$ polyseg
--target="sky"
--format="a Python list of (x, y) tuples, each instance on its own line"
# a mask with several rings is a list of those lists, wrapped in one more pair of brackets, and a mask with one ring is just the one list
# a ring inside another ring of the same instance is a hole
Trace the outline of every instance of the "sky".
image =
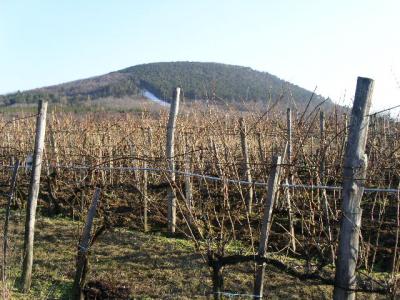
[(114, 0), (0, 0), (0, 94), (50, 85), (103, 74), (138, 64), (165, 61), (210, 61), (251, 67), (256, 70), (265, 71), (310, 90), (317, 88), (316, 92), (341, 104), (351, 105), (358, 75), (374, 79), (373, 112), (400, 104), (400, 3), (396, 0), (307, 0), (301, 1), (291, 0), (244, 0), (240, 1), (230, 0)]

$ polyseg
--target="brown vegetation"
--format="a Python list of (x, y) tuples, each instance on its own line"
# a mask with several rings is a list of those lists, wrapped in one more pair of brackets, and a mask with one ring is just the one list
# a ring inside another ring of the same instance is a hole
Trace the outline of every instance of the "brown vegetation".
[[(266, 112), (239, 112), (233, 109), (213, 107), (193, 109), (185, 107), (178, 118), (176, 133), (175, 161), (177, 172), (186, 170), (192, 173), (217, 177), (219, 181), (209, 180), (201, 176), (191, 177), (192, 202), (187, 201), (184, 176), (178, 173), (175, 185), (177, 192), (177, 235), (192, 240), (196, 250), (206, 263), (208, 255), (215, 258), (238, 254), (255, 256), (259, 237), (260, 223), (266, 195), (266, 186), (253, 185), (253, 212), (248, 212), (246, 197), (250, 185), (230, 182), (226, 180), (246, 180), (250, 170), (253, 182), (266, 182), (274, 155), (283, 155), (287, 140), (286, 117), (272, 107)], [(167, 223), (166, 187), (169, 187), (165, 147), (167, 112), (143, 112), (136, 114), (114, 114), (102, 113), (78, 115), (54, 112), (49, 117), (45, 156), (40, 195), (40, 208), (43, 214), (52, 215), (60, 214), (83, 221), (94, 187), (102, 187), (99, 221), (107, 223), (111, 228), (122, 227), (138, 230), (143, 229), (143, 165), (149, 168), (147, 189), (148, 197), (148, 224), (153, 232), (165, 230)], [(332, 280), (332, 252), (336, 252), (341, 202), (341, 190), (305, 189), (282, 189), (275, 207), (267, 253), (284, 255), (296, 260), (283, 264), (295, 270), (300, 268), (302, 274), (317, 274), (323, 279)], [(325, 131), (321, 134), (318, 110), (293, 112), (293, 129), (292, 157), (290, 165), (284, 160), (281, 179), (292, 178), (294, 184), (341, 186), (342, 180), (344, 147), (347, 135), (347, 117), (337, 110), (325, 116)], [(366, 193), (363, 200), (362, 238), (358, 271), (359, 287), (366, 290), (371, 288), (393, 294), (399, 271), (398, 246), (399, 197), (394, 193)], [(399, 184), (400, 126), (392, 119), (372, 115), (367, 150), (369, 161), (366, 182), (366, 187), (397, 188)], [(34, 118), (21, 114), (13, 116), (7, 115), (0, 120), (2, 131), (1, 152), (2, 176), (4, 180), (10, 176), (7, 167), (18, 157), (23, 162), (33, 149)], [(21, 168), (14, 207), (23, 208), (27, 195), (28, 169)], [(241, 144), (239, 119), (241, 115), (247, 127), (246, 138), (249, 160), (244, 164)], [(274, 286), (267, 273), (266, 290)], [(328, 204), (328, 220), (324, 212), (324, 198)], [(291, 203), (286, 202), (286, 192), (291, 192)], [(290, 233), (290, 217), (293, 222), (294, 237)], [(254, 260), (248, 267), (247, 272), (254, 268)], [(231, 279), (229, 272), (225, 277), (225, 283)], [(147, 255), (148, 249), (143, 249), (143, 255)]]

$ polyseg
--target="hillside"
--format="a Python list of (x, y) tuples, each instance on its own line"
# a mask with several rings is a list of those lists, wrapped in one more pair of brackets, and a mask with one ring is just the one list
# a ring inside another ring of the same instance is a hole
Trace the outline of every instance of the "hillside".
[[(185, 99), (192, 100), (235, 101), (245, 102), (250, 101), (264, 101), (268, 99), (283, 101), (287, 103), (293, 99), (296, 103), (301, 104), (307, 103), (311, 96), (311, 92), (268, 73), (257, 71), (247, 67), (238, 66), (215, 63), (185, 62), (168, 62), (138, 65), (104, 75), (42, 88), (0, 96), (0, 103), (7, 105), (36, 102), (40, 98), (45, 96), (52, 102), (57, 102), (73, 104), (77, 102), (94, 100), (107, 97), (120, 98), (126, 96), (138, 97), (142, 95), (144, 89), (149, 91), (161, 99), (168, 101), (172, 98), (175, 87), (179, 86), (183, 88)], [(324, 101), (322, 97), (316, 96), (314, 102)]]

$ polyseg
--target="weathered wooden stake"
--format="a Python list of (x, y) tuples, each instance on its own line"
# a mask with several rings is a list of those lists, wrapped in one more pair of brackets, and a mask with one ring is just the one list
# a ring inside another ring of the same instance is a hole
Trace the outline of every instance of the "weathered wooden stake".
[(83, 300), (84, 296), (82, 292), (83, 286), (84, 288), (88, 260), (87, 256), (90, 244), (91, 236), (91, 231), (93, 223), (93, 220), (95, 216), (98, 202), (100, 197), (101, 190), (98, 188), (96, 188), (91, 205), (88, 212), (86, 221), (84, 229), (82, 233), (82, 237), (79, 245), (78, 246), (78, 251), (76, 265), (76, 271), (72, 291), (72, 300)]
[[(148, 127), (147, 130), (147, 148), (148, 146), (147, 156), (150, 162), (153, 160), (153, 152), (152, 154), (153, 148), (153, 140), (152, 135), (153, 137), (153, 132), (151, 127)], [(148, 174), (149, 181), (150, 180), (153, 178), (153, 177), (152, 173)]]
[(168, 228), (171, 233), (175, 233), (176, 227), (176, 195), (174, 186), (176, 177), (175, 174), (174, 149), (174, 140), (176, 121), (179, 109), (180, 95), (180, 89), (179, 86), (176, 90), (176, 97), (171, 103), (168, 123), (167, 128), (166, 156), (170, 172), (169, 179), (170, 183), (170, 187), (168, 190), (168, 195), (167, 199), (168, 203)]
[(114, 183), (114, 174), (113, 170), (114, 166), (114, 152), (112, 144), (112, 139), (110, 134), (109, 131), (106, 137), (107, 144), (109, 145), (108, 148), (109, 166), (110, 170), (109, 173), (110, 179), (109, 177), (109, 182), (112, 186)]
[[(279, 180), (281, 160), (281, 156), (274, 156), (272, 168), (268, 181), (267, 197), (265, 205), (262, 225), (259, 245), (258, 254), (259, 258), (265, 258), (267, 247), (271, 222), (272, 215), (274, 204), (275, 199), (279, 188)], [(259, 261), (257, 264), (254, 287), (254, 299), (259, 299), (263, 297), (263, 287), (266, 262), (260, 263)]]
[(148, 185), (148, 171), (146, 170), (148, 166), (146, 158), (143, 162), (143, 174), (142, 191), (143, 211), (143, 220), (144, 232), (147, 232), (148, 230), (148, 193), (147, 189)]
[(351, 300), (355, 299), (355, 294), (356, 280), (355, 273), (358, 257), (362, 210), (360, 206), (363, 193), (367, 167), (367, 158), (365, 150), (368, 132), (369, 114), (374, 83), (372, 79), (358, 77), (355, 97), (351, 116), (349, 137), (346, 149), (343, 177), (343, 191), (342, 214), (339, 241), (338, 257), (336, 265), (335, 284), (333, 298), (339, 300)]
[[(133, 169), (134, 168), (136, 167), (135, 158), (136, 154), (137, 156), (137, 148), (135, 144), (130, 140), (128, 140), (128, 142), (130, 149), (130, 153), (132, 158), (131, 160)], [(136, 170), (132, 170), (133, 176), (133, 180), (136, 186), (139, 188), (139, 178), (137, 173)]]
[(326, 159), (325, 146), (325, 119), (324, 112), (322, 111), (320, 111), (320, 157), (319, 174), (320, 182), (323, 183), (325, 175), (325, 168), (326, 162), (325, 164)]
[[(320, 155), (319, 178), (319, 184), (324, 185), (325, 183), (326, 158), (325, 139), (325, 119), (324, 112), (320, 110)], [(323, 207), (325, 218), (326, 228), (331, 251), (331, 257), (332, 263), (334, 263), (335, 257), (334, 245), (333, 243), (331, 229), (330, 224), (329, 209), (329, 205), (327, 197), (326, 190), (322, 188), (321, 192), (321, 196), (323, 203)]]
[[(292, 115), (291, 110), (289, 107), (287, 110), (287, 139), (288, 143), (287, 156), (288, 160), (289, 168), (291, 167), (290, 165), (292, 162)], [(289, 175), (291, 175), (290, 173)], [(290, 183), (292, 183), (291, 181)]]
[(33, 259), (33, 250), (34, 236), (36, 213), (37, 203), (40, 185), (40, 178), (42, 163), (42, 157), (44, 149), (44, 144), (46, 124), (47, 103), (40, 100), (38, 107), (38, 112), (36, 129), (35, 144), (29, 191), (27, 205), (25, 225), (24, 248), (22, 274), (20, 279), (21, 285), (21, 291), (26, 292), (30, 290), (31, 282)]
[[(191, 210), (193, 199), (192, 189), (192, 185), (190, 175), (186, 175), (184, 176), (185, 184), (185, 196), (188, 208)], [(191, 159), (189, 154), (190, 148), (190, 146), (186, 137), (185, 142), (184, 163), (184, 169), (185, 173), (189, 173), (191, 170)]]
[[(252, 180), (249, 155), (247, 140), (247, 134), (246, 125), (244, 120), (242, 117), (239, 119), (240, 129), (241, 145), (242, 151), (242, 155), (244, 160), (243, 164), (244, 172), (244, 176), (246, 181), (251, 182)], [(253, 185), (248, 185), (248, 188), (246, 196), (246, 200), (247, 208), (250, 215), (252, 211), (253, 195)]]
[(52, 149), (53, 155), (55, 159), (55, 167), (51, 168), (51, 172), (53, 172), (58, 173), (59, 159), (57, 143), (55, 136), (54, 129), (51, 125), (50, 128), (50, 142)]
[[(292, 115), (291, 110), (289, 107), (287, 110), (287, 161), (289, 173), (288, 175), (288, 179), (286, 183), (290, 185), (293, 184), (292, 166)], [(290, 187), (285, 190), (286, 195), (286, 199), (288, 208), (289, 221), (290, 231), (290, 238), (292, 246), (292, 249), (295, 253), (296, 249), (296, 246), (294, 226), (294, 220), (291, 202), (291, 198)]]
[(3, 284), (7, 283), (6, 282), (7, 276), (7, 261), (8, 239), (8, 229), (10, 213), (11, 204), (13, 200), (15, 192), (16, 183), (19, 166), (19, 160), (17, 159), (15, 163), (12, 175), (10, 187), (7, 204), (6, 209), (3, 238), (3, 257), (2, 278)]

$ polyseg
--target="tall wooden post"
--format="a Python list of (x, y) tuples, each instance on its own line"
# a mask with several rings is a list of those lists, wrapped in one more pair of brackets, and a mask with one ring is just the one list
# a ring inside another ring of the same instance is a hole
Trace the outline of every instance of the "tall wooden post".
[[(291, 110), (289, 107), (287, 110), (287, 139), (288, 143), (287, 156), (289, 167), (290, 173), (289, 171), (289, 174), (291, 178), (291, 174), (292, 153), (292, 115)], [(290, 184), (292, 184), (292, 180), (290, 178)]]
[(142, 187), (142, 191), (143, 211), (143, 222), (144, 232), (148, 232), (148, 189), (148, 172), (147, 170), (148, 166), (147, 161), (147, 157), (143, 162), (143, 170)]
[[(148, 159), (150, 163), (150, 167), (152, 165), (151, 163), (153, 160), (153, 137), (152, 139), (153, 133), (152, 128), (149, 126), (147, 129), (147, 150), (148, 148), (147, 155)], [(151, 180), (153, 177), (151, 171), (148, 175), (149, 180)], [(149, 167), (149, 162), (148, 165)]]
[[(241, 146), (242, 150), (242, 154), (244, 162), (243, 163), (245, 180), (251, 183), (252, 179), (250, 167), (250, 163), (248, 147), (247, 140), (247, 134), (246, 125), (242, 116), (239, 120), (240, 128)], [(250, 184), (247, 191), (246, 198), (247, 209), (249, 213), (250, 214), (252, 210), (253, 194), (253, 186)]]
[(325, 161), (326, 156), (325, 151), (325, 119), (324, 112), (322, 111), (320, 111), (320, 159), (319, 172), (319, 176), (321, 184), (324, 182), (325, 172)]
[[(291, 110), (289, 107), (287, 110), (287, 161), (289, 173), (288, 175), (288, 179), (286, 183), (290, 185), (293, 184), (292, 152), (292, 115)], [(286, 192), (286, 198), (288, 209), (289, 220), (290, 232), (290, 238), (293, 252), (297, 251), (296, 250), (296, 246), (294, 226), (294, 219), (292, 207), (291, 202), (291, 197), (290, 188), (287, 188), (285, 192)]]
[[(280, 172), (281, 156), (275, 156), (273, 160), (273, 164), (271, 172), (268, 180), (268, 184), (267, 197), (264, 212), (259, 244), (258, 255), (261, 258), (265, 258), (271, 223), (272, 215), (274, 204), (275, 199), (279, 188), (279, 178)], [(266, 265), (265, 262), (258, 262), (257, 264), (255, 280), (254, 287), (254, 299), (261, 299), (263, 296), (263, 288), (265, 269)]]
[(168, 191), (168, 199), (167, 197), (168, 205), (168, 228), (171, 233), (175, 233), (176, 221), (176, 195), (174, 186), (176, 177), (175, 174), (174, 149), (174, 140), (176, 121), (179, 109), (180, 95), (180, 89), (179, 86), (176, 90), (176, 97), (171, 103), (168, 123), (167, 128), (166, 156), (170, 173), (169, 177), (170, 183), (170, 187)]
[[(323, 186), (325, 183), (326, 158), (325, 139), (325, 116), (323, 111), (320, 111), (320, 155), (319, 178), (319, 183)], [(335, 257), (334, 245), (332, 241), (332, 236), (330, 224), (329, 209), (329, 205), (327, 197), (326, 190), (322, 189), (320, 194), (319, 192), (319, 196), (321, 196), (323, 203), (322, 203), (325, 219), (327, 233), (331, 251), (331, 255), (332, 263), (334, 263)]]
[(143, 212), (143, 222), (144, 232), (147, 232), (149, 230), (148, 225), (148, 177), (149, 179), (147, 167), (148, 169), (148, 160), (149, 162), (152, 158), (152, 154), (151, 153), (152, 149), (151, 136), (152, 132), (150, 127), (148, 127), (144, 132), (144, 140), (147, 140), (147, 147), (149, 148), (143, 150), (143, 157), (145, 157), (143, 161), (143, 169), (142, 186), (142, 190)]
[(190, 148), (187, 137), (185, 137), (185, 141), (184, 160), (184, 168), (185, 174), (184, 178), (185, 186), (185, 196), (188, 208), (191, 210), (193, 199), (192, 189), (192, 185), (190, 175), (186, 174), (191, 171), (191, 154), (189, 154)]
[(360, 206), (363, 193), (367, 167), (367, 157), (365, 153), (365, 149), (367, 140), (369, 119), (368, 115), (369, 113), (374, 83), (371, 79), (359, 77), (357, 81), (357, 85), (350, 123), (350, 129), (348, 141), (346, 148), (343, 177), (343, 191), (342, 214), (339, 241), (338, 257), (336, 265), (335, 284), (333, 299), (340, 299), (351, 300), (355, 299), (356, 278), (355, 273), (358, 257), (362, 210)]
[(40, 178), (42, 163), (42, 157), (44, 149), (44, 144), (46, 124), (47, 103), (40, 100), (38, 107), (38, 112), (36, 130), (35, 143), (31, 176), (29, 190), (25, 225), (24, 248), (23, 262), (21, 280), (21, 291), (26, 292), (30, 290), (31, 282), (33, 259), (33, 252), (34, 234), (36, 214), (37, 203), (40, 185)]
[(55, 159), (55, 167), (52, 167), (51, 170), (52, 173), (58, 173), (59, 160), (58, 149), (53, 126), (50, 126), (50, 142), (52, 149), (52, 153)]
[[(128, 140), (129, 148), (130, 146), (130, 151), (132, 159), (132, 167), (135, 168), (136, 166), (135, 159), (137, 148), (135, 144), (130, 140)], [(133, 178), (135, 183), (139, 188), (138, 180), (139, 182), (139, 177), (135, 169), (132, 170), (133, 176)]]

